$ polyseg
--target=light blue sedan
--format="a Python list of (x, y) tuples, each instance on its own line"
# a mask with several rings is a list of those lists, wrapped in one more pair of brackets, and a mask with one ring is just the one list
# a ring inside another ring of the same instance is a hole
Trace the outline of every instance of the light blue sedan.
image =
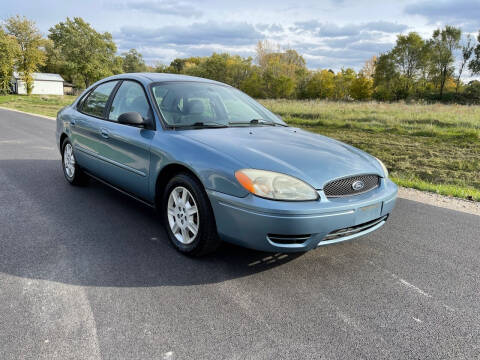
[(158, 210), (171, 243), (181, 252), (192, 255), (200, 255), (213, 251), (223, 240), (247, 247), (265, 251), (306, 251), (321, 246), (353, 239), (371, 232), (384, 225), (395, 204), (398, 188), (388, 177), (387, 169), (380, 160), (351, 146), (326, 137), (291, 127), (250, 97), (230, 86), (206, 79), (170, 74), (140, 73), (113, 76), (100, 81), (88, 88), (75, 102), (58, 113), (56, 133), (58, 147), (62, 155), (62, 166), (66, 180), (73, 185), (85, 184), (90, 176)]

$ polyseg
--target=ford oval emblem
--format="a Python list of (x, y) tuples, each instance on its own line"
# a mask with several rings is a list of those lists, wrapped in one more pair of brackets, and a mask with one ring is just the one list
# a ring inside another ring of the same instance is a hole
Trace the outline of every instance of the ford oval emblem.
[(363, 181), (359, 180), (352, 182), (352, 189), (356, 191), (358, 191), (364, 188), (365, 184)]

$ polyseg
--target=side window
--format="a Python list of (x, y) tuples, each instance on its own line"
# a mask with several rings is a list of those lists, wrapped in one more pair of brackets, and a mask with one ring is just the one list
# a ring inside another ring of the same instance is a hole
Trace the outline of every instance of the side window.
[(163, 100), (167, 94), (168, 93), (168, 89), (163, 87), (154, 87), (153, 89), (153, 93), (155, 97), (158, 104), (161, 104)]
[(115, 96), (110, 109), (109, 120), (117, 121), (118, 117), (123, 114), (129, 112), (137, 112), (145, 119), (152, 119), (151, 109), (142, 86), (136, 82), (132, 81), (123, 81)]
[(110, 95), (117, 83), (117, 81), (111, 81), (106, 83), (102, 84), (95, 88), (95, 90), (89, 94), (87, 98), (83, 101), (81, 111), (87, 114), (98, 117), (103, 117), (104, 111)]

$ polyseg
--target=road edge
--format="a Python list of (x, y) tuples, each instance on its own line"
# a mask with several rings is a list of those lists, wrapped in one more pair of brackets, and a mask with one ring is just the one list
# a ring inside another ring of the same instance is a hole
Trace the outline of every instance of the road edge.
[(400, 198), (418, 202), (425, 204), (448, 209), (462, 212), (475, 215), (480, 216), (480, 202), (472, 201), (464, 199), (442, 195), (431, 192), (422, 191), (417, 189), (401, 187), (399, 186), (398, 198)]
[(51, 120), (56, 120), (56, 118), (47, 116), (45, 115), (37, 114), (23, 111), (11, 108), (4, 107), (0, 106), (0, 109), (3, 110), (7, 110), (24, 114), (28, 115), (35, 116)]

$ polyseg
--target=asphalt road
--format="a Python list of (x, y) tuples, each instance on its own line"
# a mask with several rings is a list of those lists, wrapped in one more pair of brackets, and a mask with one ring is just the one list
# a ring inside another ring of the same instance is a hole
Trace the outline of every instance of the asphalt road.
[(88, 187), (78, 188), (68, 185), (63, 176), (54, 137), (55, 121), (0, 109), (0, 359), (373, 359), (480, 359), (480, 217), (400, 199), (394, 213), (384, 228), (364, 238), (298, 255), (268, 254), (225, 245), (214, 255), (200, 259), (190, 259), (179, 254), (169, 245), (157, 218), (152, 210), (94, 181)]

